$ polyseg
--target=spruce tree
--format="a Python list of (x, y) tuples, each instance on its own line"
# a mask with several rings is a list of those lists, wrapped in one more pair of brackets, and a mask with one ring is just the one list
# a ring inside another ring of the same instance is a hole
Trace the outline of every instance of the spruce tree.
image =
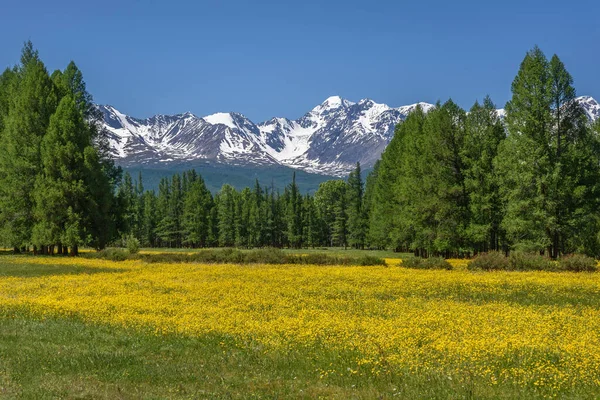
[(131, 176), (129, 172), (125, 172), (123, 180), (118, 189), (117, 197), (120, 209), (119, 222), (120, 220), (119, 229), (122, 239), (134, 234), (136, 230), (137, 208), (137, 199), (135, 187)]
[[(323, 225), (322, 236), (325, 240), (326, 246), (343, 245), (335, 237), (339, 237), (339, 233), (343, 234), (347, 233), (345, 221), (346, 215), (346, 203), (345, 199), (346, 193), (346, 183), (342, 180), (329, 180), (320, 184), (318, 189), (315, 193), (314, 200), (317, 213), (319, 219)], [(334, 237), (336, 230), (336, 221), (340, 228), (343, 227), (345, 228), (338, 232), (338, 236)]]
[(364, 193), (364, 187), (362, 179), (360, 163), (357, 163), (354, 171), (350, 173), (348, 180), (347, 192), (348, 222), (348, 244), (354, 248), (363, 249), (365, 245), (367, 224), (363, 201)]
[(194, 247), (205, 247), (209, 244), (210, 230), (210, 219), (213, 200), (211, 195), (206, 186), (202, 177), (193, 177), (191, 184), (188, 176), (188, 191), (185, 193), (183, 215), (183, 229), (185, 238), (184, 244)]
[(292, 182), (289, 186), (287, 192), (288, 195), (286, 199), (286, 212), (287, 228), (286, 233), (290, 246), (294, 248), (302, 248), (302, 197), (297, 186), (294, 171), (293, 175)]
[(218, 198), (218, 228), (219, 236), (218, 241), (220, 246), (230, 247), (235, 245), (236, 233), (236, 198), (237, 193), (231, 185), (225, 184), (220, 190)]
[(347, 195), (346, 197), (347, 186), (343, 185), (343, 194), (334, 202), (334, 219), (332, 229), (332, 241), (335, 245), (346, 248), (348, 244), (348, 234)]

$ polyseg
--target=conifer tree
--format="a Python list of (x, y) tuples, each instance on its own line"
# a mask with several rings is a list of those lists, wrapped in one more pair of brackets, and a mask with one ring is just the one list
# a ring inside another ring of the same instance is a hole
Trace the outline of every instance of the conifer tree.
[(226, 184), (220, 189), (218, 200), (218, 226), (219, 236), (218, 240), (220, 246), (230, 247), (235, 245), (236, 233), (236, 198), (237, 193), (231, 185)]
[(241, 247), (250, 247), (250, 229), (251, 212), (253, 200), (253, 195), (250, 189), (247, 187), (241, 191), (237, 197), (236, 206), (236, 246)]
[(339, 209), (341, 197), (345, 197), (346, 190), (346, 182), (339, 180), (329, 180), (320, 184), (318, 189), (315, 193), (314, 198), (315, 205), (319, 220), (323, 223), (322, 235), (327, 246), (333, 246), (338, 244), (334, 239), (334, 235), (336, 220), (339, 217), (345, 216), (346, 210), (342, 207), (345, 207), (345, 201), (341, 203), (342, 208)]
[(497, 160), (497, 166), (500, 171), (502, 195), (506, 204), (506, 216), (503, 221), (503, 226), (515, 248), (544, 252), (555, 258), (564, 253), (573, 251), (575, 244), (571, 239), (591, 221), (589, 212), (595, 213), (597, 185), (595, 178), (598, 172), (597, 156), (592, 152), (596, 138), (590, 134), (582, 109), (577, 103), (571, 77), (556, 56), (549, 62), (539, 48), (535, 47), (526, 56), (512, 85), (513, 96), (506, 106), (506, 121), (509, 134), (501, 147)]
[(18, 77), (17, 73), (16, 68), (12, 69), (8, 68), (0, 76), (0, 138), (2, 137), (2, 133), (4, 129), (4, 122), (8, 115), (11, 97), (12, 97)]
[(366, 222), (365, 231), (366, 237), (365, 239), (367, 244), (372, 244), (370, 240), (370, 228), (369, 224), (371, 220), (371, 213), (374, 205), (373, 202), (373, 198), (375, 186), (378, 176), (381, 161), (379, 158), (375, 163), (372, 169), (367, 176), (365, 186), (365, 190), (363, 204), (365, 214)]
[(29, 245), (35, 220), (33, 215), (34, 203), (33, 193), (36, 178), (41, 172), (40, 144), (48, 128), (51, 115), (55, 112), (57, 105), (57, 97), (54, 86), (45, 67), (31, 43), (27, 42), (24, 46), (14, 88), (10, 93), (8, 112), (3, 122), (4, 128), (0, 150), (0, 222), (2, 243), (11, 246), (16, 250)]
[(428, 154), (425, 150), (423, 127), (426, 117), (422, 108), (418, 105), (415, 110), (409, 114), (405, 121), (396, 126), (393, 138), (383, 153), (377, 171), (377, 176), (373, 186), (370, 202), (369, 241), (371, 246), (380, 248), (391, 247), (398, 250), (402, 247), (417, 249), (422, 249), (427, 241), (427, 234), (420, 227), (429, 216), (425, 211), (427, 204), (421, 201), (414, 201), (429, 189), (424, 188), (422, 176), (423, 172), (421, 166), (426, 166), (429, 162)]
[(208, 245), (210, 233), (210, 221), (212, 205), (212, 197), (206, 186), (202, 177), (192, 177), (191, 182), (188, 176), (188, 191), (185, 193), (183, 215), (183, 230), (185, 235), (184, 244), (194, 247), (204, 247)]
[(348, 217), (348, 244), (355, 248), (363, 249), (365, 245), (366, 235), (366, 224), (367, 224), (363, 201), (364, 193), (364, 187), (362, 179), (360, 163), (357, 163), (354, 171), (350, 173), (348, 180), (347, 193), (347, 201), (348, 209), (347, 213)]
[(482, 105), (476, 102), (471, 109), (467, 117), (467, 132), (463, 154), (466, 168), (465, 177), (465, 184), (469, 193), (470, 209), (470, 219), (467, 234), (476, 251), (500, 250), (502, 232), (500, 227), (503, 217), (503, 210), (497, 173), (494, 163), (500, 143), (506, 138), (505, 129), (490, 98), (486, 97)]
[(56, 111), (51, 118), (47, 134), (42, 138), (41, 149), (42, 172), (37, 176), (34, 192), (35, 204), (34, 210), (36, 222), (33, 229), (32, 242), (40, 248), (51, 245), (57, 245), (60, 249), (64, 244), (72, 249), (72, 255), (76, 255), (78, 246), (86, 243), (88, 232), (86, 232), (87, 200), (90, 193), (86, 184), (85, 167), (85, 150), (92, 143), (83, 118), (78, 109), (73, 98), (68, 94), (62, 98)]
[(302, 198), (296, 183), (296, 176), (294, 171), (292, 181), (287, 190), (286, 212), (287, 228), (286, 232), (289, 243), (290, 246), (294, 248), (302, 248)]
[(332, 241), (335, 245), (346, 248), (348, 244), (348, 230), (347, 199), (346, 192), (348, 187), (344, 184), (342, 195), (335, 201), (333, 210), (334, 212), (334, 220), (332, 228)]
[(136, 192), (132, 178), (129, 172), (125, 172), (122, 183), (119, 185), (117, 197), (118, 199), (120, 212), (119, 219), (120, 222), (119, 227), (120, 232), (123, 238), (127, 237), (134, 234), (136, 230), (137, 208), (137, 199)]
[(157, 247), (158, 245), (156, 239), (157, 215), (156, 205), (157, 201), (154, 191), (147, 191), (142, 195), (142, 200), (144, 204), (143, 209), (143, 213), (141, 225), (141, 232), (140, 241), (143, 247)]

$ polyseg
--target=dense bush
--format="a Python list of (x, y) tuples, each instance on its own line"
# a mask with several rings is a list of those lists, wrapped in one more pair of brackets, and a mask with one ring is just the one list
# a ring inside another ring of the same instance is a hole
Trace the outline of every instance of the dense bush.
[(503, 253), (494, 251), (493, 252), (483, 253), (479, 254), (476, 258), (469, 263), (467, 267), (470, 270), (510, 270), (510, 264), (508, 259)]
[(126, 250), (119, 248), (109, 248), (98, 252), (82, 253), (82, 256), (88, 258), (97, 258), (104, 259), (112, 261), (124, 261), (131, 258), (130, 253)]
[(444, 259), (440, 257), (424, 258), (413, 257), (409, 257), (402, 260), (401, 266), (406, 268), (419, 269), (437, 269), (452, 270), (452, 266), (449, 262)]
[(597, 272), (597, 263), (595, 259), (584, 255), (576, 254), (565, 256), (560, 258), (558, 262), (558, 269), (562, 271), (581, 272)]
[(283, 264), (328, 265), (366, 266), (381, 265), (386, 265), (385, 260), (367, 255), (359, 257), (349, 257), (330, 255), (321, 253), (299, 254), (289, 254), (279, 249), (270, 248), (251, 250), (241, 250), (230, 248), (223, 249), (210, 249), (202, 250), (192, 253), (169, 252), (154, 254), (130, 254), (122, 250), (112, 249), (94, 253), (90, 257), (104, 258), (116, 261), (128, 259), (140, 259), (149, 263), (222, 263), (245, 264)]
[(532, 253), (515, 251), (510, 253), (509, 258), (509, 269), (515, 271), (531, 271), (535, 270), (542, 271), (553, 271), (557, 270), (556, 263), (548, 258), (536, 253)]
[(127, 238), (126, 245), (126, 247), (130, 254), (138, 254), (140, 249), (140, 244), (139, 240), (132, 235)]
[(537, 253), (524, 252), (520, 251), (514, 251), (510, 253), (509, 257), (505, 257), (501, 252), (491, 252), (481, 254), (468, 264), (468, 270), (485, 270), (530, 271), (554, 271), (558, 269), (556, 262)]

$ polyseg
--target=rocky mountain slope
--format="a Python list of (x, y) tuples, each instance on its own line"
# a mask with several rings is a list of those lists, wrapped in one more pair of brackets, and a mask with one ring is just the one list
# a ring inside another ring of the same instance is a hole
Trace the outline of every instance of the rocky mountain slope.
[[(109, 106), (98, 106), (104, 117), (103, 126), (107, 130), (112, 151), (119, 164), (129, 167), (142, 167), (153, 168), (196, 163), (225, 164), (229, 166), (253, 167), (283, 166), (314, 173), (337, 176), (346, 175), (358, 161), (366, 168), (372, 166), (391, 139), (395, 125), (404, 119), (418, 104), (393, 108), (365, 98), (356, 103), (334, 96), (329, 98), (298, 119), (275, 118), (256, 124), (241, 114), (235, 112), (214, 114), (204, 117), (198, 117), (189, 112), (172, 116), (158, 115), (145, 119), (139, 119), (128, 116)], [(592, 97), (584, 96), (579, 99), (591, 121), (600, 118), (600, 105)], [(434, 105), (426, 103), (418, 103), (427, 111)]]

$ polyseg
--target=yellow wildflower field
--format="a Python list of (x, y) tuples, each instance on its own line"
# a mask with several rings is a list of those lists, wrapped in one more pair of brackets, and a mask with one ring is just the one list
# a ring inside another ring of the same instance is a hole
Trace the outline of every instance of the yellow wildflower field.
[(544, 272), (471, 272), (462, 267), (465, 261), (454, 260), (455, 271), (411, 270), (394, 265), (387, 267), (344, 267), (251, 265), (146, 264), (140, 261), (113, 262), (104, 260), (79, 258), (39, 258), (8, 256), (2, 258), (5, 264), (49, 264), (82, 268), (80, 272), (26, 276), (0, 276), (0, 309), (24, 309), (41, 318), (47, 315), (77, 317), (84, 321), (153, 331), (157, 335), (173, 334), (193, 336), (215, 333), (229, 335), (241, 346), (261, 345), (268, 349), (305, 348), (307, 353), (322, 346), (354, 355), (343, 368), (318, 371), (322, 379), (334, 374), (351, 376), (392, 374), (399, 370), (435, 374), (452, 379), (479, 378), (491, 385), (503, 383), (541, 388), (549, 394), (579, 385), (600, 386), (600, 275)]

